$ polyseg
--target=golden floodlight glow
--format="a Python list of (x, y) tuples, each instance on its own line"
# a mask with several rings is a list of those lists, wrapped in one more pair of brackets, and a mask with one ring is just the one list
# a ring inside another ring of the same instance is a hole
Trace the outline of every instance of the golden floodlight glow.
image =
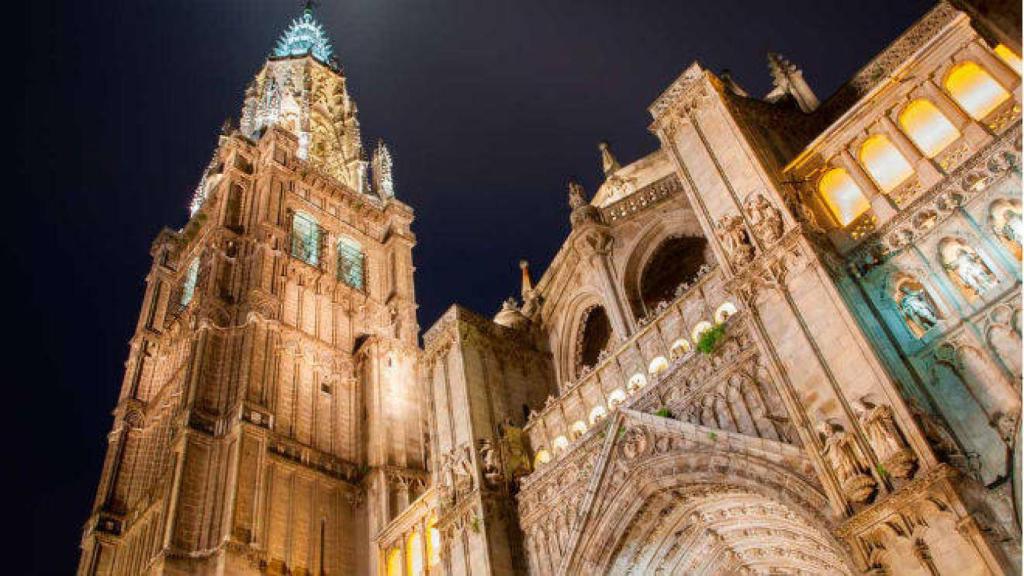
[(413, 531), (408, 537), (406, 543), (406, 560), (407, 576), (421, 576), (425, 573), (423, 553), (421, 542), (421, 537), (419, 531)]
[(441, 542), (440, 533), (437, 527), (437, 519), (436, 515), (432, 515), (428, 521), (427, 526), (427, 552), (428, 562), (430, 566), (434, 566), (440, 563), (440, 558)]
[(1020, 56), (1015, 53), (1012, 49), (1003, 44), (998, 44), (994, 49), (995, 54), (1019, 74), (1022, 74), (1022, 61)]
[(829, 171), (824, 175), (819, 183), (819, 191), (833, 215), (841, 226), (846, 226), (865, 212), (871, 207), (867, 198), (853, 180), (851, 176), (843, 169), (836, 168)]
[(937, 155), (959, 138), (960, 133), (946, 117), (929, 100), (919, 99), (913, 101), (905, 107), (899, 116), (899, 125), (926, 157), (932, 158)]
[(867, 139), (860, 148), (859, 157), (861, 163), (883, 192), (890, 192), (913, 174), (913, 168), (903, 155), (899, 151), (885, 135), (876, 135)]
[(977, 120), (983, 119), (1001, 104), (1010, 98), (1009, 92), (999, 84), (996, 80), (977, 64), (973, 62), (964, 62), (953, 69), (946, 78), (944, 86), (954, 100), (972, 117)]
[(386, 569), (387, 576), (402, 576), (402, 558), (400, 550), (397, 548), (392, 548), (387, 552)]

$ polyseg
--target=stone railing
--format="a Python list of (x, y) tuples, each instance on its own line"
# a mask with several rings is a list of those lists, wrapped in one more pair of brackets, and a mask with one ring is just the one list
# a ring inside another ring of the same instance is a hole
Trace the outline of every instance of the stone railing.
[(601, 209), (602, 217), (605, 222), (610, 223), (638, 212), (659, 203), (682, 190), (680, 182), (676, 176), (672, 174), (652, 183), (613, 203)]
[(662, 306), (631, 336), (602, 358), (596, 366), (563, 391), (559, 398), (551, 397), (543, 409), (531, 416), (525, 428), (536, 460), (554, 459), (566, 452), (571, 444), (583, 437), (601, 420), (620, 406), (629, 403), (653, 382), (658, 383), (681, 366), (695, 360), (696, 335), (738, 311), (724, 290), (722, 277), (717, 269), (712, 269), (697, 280), (670, 303)]

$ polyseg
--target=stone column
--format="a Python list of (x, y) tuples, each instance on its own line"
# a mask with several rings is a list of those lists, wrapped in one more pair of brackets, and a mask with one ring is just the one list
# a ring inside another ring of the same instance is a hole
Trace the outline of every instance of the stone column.
[(960, 108), (942, 88), (930, 79), (923, 83), (922, 87), (929, 100), (943, 113), (968, 141), (975, 145), (981, 144), (990, 137), (985, 129)]
[(857, 185), (868, 198), (871, 204), (872, 210), (880, 225), (890, 219), (896, 214), (896, 210), (888, 197), (880, 191), (875, 183), (858, 162), (847, 149), (843, 149), (838, 158), (838, 163), (846, 170)]
[(1013, 69), (986, 47), (981, 44), (981, 41), (977, 39), (966, 46), (965, 51), (1001, 85), (1009, 92), (1013, 93), (1018, 91), (1021, 83), (1021, 78)]
[(917, 177), (923, 189), (928, 189), (943, 178), (941, 173), (932, 160), (923, 155), (904, 132), (900, 129), (889, 115), (885, 114), (881, 118), (880, 126), (881, 130), (914, 168)]

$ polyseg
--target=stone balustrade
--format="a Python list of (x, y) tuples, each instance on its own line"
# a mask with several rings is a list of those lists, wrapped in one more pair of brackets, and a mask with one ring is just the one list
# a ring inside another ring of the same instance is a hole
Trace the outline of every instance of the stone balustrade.
[(603, 355), (596, 365), (575, 382), (565, 388), (559, 398), (551, 397), (543, 409), (532, 415), (525, 428), (534, 456), (535, 467), (560, 456), (600, 421), (621, 406), (629, 404), (653, 383), (658, 383), (683, 366), (692, 363), (698, 354), (695, 349), (701, 333), (739, 312), (724, 289), (722, 276), (717, 269), (709, 269), (689, 286), (682, 287), (673, 301), (661, 305), (640, 322), (641, 327), (625, 341), (615, 346), (609, 354)]

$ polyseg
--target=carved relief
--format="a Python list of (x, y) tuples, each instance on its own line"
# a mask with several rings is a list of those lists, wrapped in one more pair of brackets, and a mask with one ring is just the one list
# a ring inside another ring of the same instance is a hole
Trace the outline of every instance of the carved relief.
[(741, 217), (737, 215), (723, 216), (717, 223), (715, 230), (730, 263), (735, 266), (739, 266), (748, 262), (754, 257), (754, 251), (748, 233)]
[(759, 193), (747, 201), (745, 207), (751, 226), (756, 237), (765, 245), (772, 243), (782, 237), (784, 226), (780, 211), (769, 202), (763, 195)]

